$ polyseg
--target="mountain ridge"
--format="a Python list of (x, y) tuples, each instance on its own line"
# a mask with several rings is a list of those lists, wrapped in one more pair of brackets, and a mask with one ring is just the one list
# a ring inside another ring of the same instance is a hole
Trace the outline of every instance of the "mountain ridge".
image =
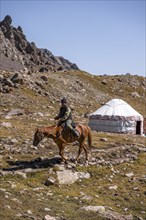
[(1, 56), (0, 69), (3, 70), (7, 69), (8, 70), (23, 70), (32, 71), (36, 70), (41, 71), (49, 71), (53, 72), (61, 70), (64, 70), (79, 69), (76, 64), (72, 63), (68, 60), (64, 58), (61, 56), (54, 56), (48, 49), (38, 48), (34, 42), (28, 42), (26, 37), (23, 31), (22, 27), (18, 26), (17, 28), (12, 26), (12, 19), (8, 14), (0, 23), (0, 40), (1, 44), (0, 49)]

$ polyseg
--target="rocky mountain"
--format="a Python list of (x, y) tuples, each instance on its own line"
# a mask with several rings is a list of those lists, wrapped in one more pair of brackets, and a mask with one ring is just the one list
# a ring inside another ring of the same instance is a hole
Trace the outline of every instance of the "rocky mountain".
[(17, 28), (12, 26), (12, 19), (8, 14), (4, 19), (4, 20), (0, 22), (0, 52), (1, 56), (0, 61), (0, 69), (3, 70), (7, 69), (8, 70), (19, 70), (34, 71), (39, 70), (40, 72), (47, 71), (52, 71), (54, 72), (60, 70), (65, 70), (78, 69), (77, 65), (67, 60), (60, 56), (55, 56), (49, 51), (50, 50), (37, 48), (37, 47), (34, 42), (28, 42), (26, 37), (23, 31), (22, 27), (18, 26)]

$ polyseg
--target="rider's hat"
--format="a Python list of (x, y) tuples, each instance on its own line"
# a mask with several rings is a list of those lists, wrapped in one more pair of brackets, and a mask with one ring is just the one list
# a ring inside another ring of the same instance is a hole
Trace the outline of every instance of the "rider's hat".
[(67, 101), (65, 97), (64, 96), (61, 100), (61, 103), (67, 103)]

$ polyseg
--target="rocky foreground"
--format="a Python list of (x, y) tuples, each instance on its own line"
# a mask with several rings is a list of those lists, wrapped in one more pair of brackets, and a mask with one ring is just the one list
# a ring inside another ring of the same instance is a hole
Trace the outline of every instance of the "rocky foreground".
[(145, 208), (146, 195), (145, 186), (146, 179), (144, 167), (146, 148), (144, 144), (144, 138), (133, 136), (108, 134), (93, 132), (93, 141), (92, 154), (88, 166), (85, 163), (85, 156), (83, 153), (79, 163), (75, 165), (74, 160), (78, 150), (77, 143), (67, 146), (65, 152), (69, 159), (68, 164), (62, 163), (58, 153), (57, 146), (50, 140), (45, 139), (37, 148), (32, 145), (32, 139), (20, 140), (19, 135), (15, 137), (10, 136), (6, 138), (1, 138), (1, 142), (0, 146), (1, 152), (1, 169), (0, 173), (1, 177), (0, 193), (1, 201), (1, 207), (3, 211), (0, 215), (2, 219), (21, 219), (50, 220), (95, 219), (128, 220), (133, 220), (135, 219), (144, 220), (146, 215)]

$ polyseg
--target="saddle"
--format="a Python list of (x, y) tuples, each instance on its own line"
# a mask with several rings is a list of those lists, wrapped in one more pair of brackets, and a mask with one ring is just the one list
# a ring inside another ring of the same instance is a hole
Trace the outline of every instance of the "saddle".
[[(66, 123), (64, 122), (60, 125), (63, 129), (63, 130), (66, 129)], [(74, 122), (72, 122), (71, 125), (73, 128), (74, 130), (76, 127), (76, 123)]]

